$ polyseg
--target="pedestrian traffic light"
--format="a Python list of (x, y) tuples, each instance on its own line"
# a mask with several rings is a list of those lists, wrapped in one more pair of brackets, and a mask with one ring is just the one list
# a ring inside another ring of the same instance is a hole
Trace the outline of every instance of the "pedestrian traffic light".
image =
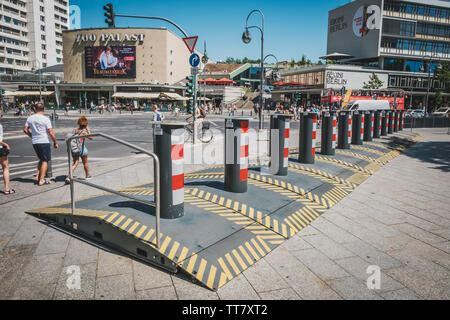
[(105, 10), (104, 16), (106, 17), (105, 21), (108, 25), (109, 28), (115, 28), (114, 15), (113, 5), (110, 3), (109, 3), (102, 8)]

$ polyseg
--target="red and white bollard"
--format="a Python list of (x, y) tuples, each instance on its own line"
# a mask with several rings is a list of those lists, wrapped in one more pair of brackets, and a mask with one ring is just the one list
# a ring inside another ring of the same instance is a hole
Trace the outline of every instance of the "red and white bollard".
[(236, 117), (225, 118), (226, 133), (225, 131), (225, 190), (230, 192), (241, 193), (247, 192), (248, 168), (249, 144), (249, 119)]
[(161, 203), (160, 212), (161, 218), (166, 219), (175, 219), (184, 216), (184, 123), (157, 123), (154, 128), (154, 151), (158, 156), (160, 163), (160, 199)]
[(349, 112), (348, 129), (348, 143), (350, 146), (352, 139), (352, 114), (353, 113)]
[(290, 115), (282, 114), (275, 114), (270, 116), (270, 168), (269, 172), (274, 175), (286, 176), (288, 173), (289, 143), (290, 129)]
[(313, 122), (312, 135), (312, 156), (315, 157), (316, 151), (316, 147), (317, 129), (317, 116), (318, 115), (314, 114)]

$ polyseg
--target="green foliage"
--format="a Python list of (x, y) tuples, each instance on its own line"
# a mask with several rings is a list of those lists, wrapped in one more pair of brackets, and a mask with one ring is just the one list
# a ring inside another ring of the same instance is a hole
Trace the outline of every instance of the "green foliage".
[(442, 91), (438, 91), (436, 95), (436, 107), (440, 107), (442, 105), (443, 101), (443, 93)]
[(242, 59), (230, 57), (226, 57), (228, 58), (223, 62), (221, 63), (230, 64), (242, 64), (251, 63), (253, 64), (260, 63), (260, 59), (256, 59), (256, 60), (245, 57)]
[(364, 82), (363, 87), (363, 89), (372, 89), (376, 90), (382, 88), (384, 84), (383, 81), (381, 81), (375, 73), (371, 73), (373, 74), (369, 77), (369, 82)]
[(450, 92), (450, 63), (447, 61), (444, 61), (440, 62), (441, 67), (440, 69), (436, 68), (434, 74), (435, 79), (440, 81), (445, 84), (444, 85), (444, 91), (446, 92)]

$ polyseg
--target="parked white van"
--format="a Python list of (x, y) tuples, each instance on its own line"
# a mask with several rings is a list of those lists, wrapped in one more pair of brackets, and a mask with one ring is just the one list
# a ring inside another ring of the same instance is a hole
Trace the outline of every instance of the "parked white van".
[(352, 110), (350, 111), (359, 110), (391, 110), (390, 106), (389, 101), (385, 100), (353, 100), (348, 103), (345, 109), (346, 110)]

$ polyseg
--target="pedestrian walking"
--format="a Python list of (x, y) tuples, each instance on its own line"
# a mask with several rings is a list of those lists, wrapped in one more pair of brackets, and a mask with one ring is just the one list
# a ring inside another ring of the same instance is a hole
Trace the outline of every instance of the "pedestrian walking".
[[(9, 168), (8, 155), (10, 151), (10, 147), (7, 143), (3, 142), (3, 128), (1, 122), (0, 124), (0, 164), (2, 168), (3, 173), (3, 177), (5, 189), (3, 192), (6, 195), (14, 194), (15, 190), (10, 187), (10, 175)], [(2, 112), (0, 109), (0, 120), (3, 116)]]
[(52, 127), (50, 119), (44, 115), (45, 109), (43, 103), (39, 103), (34, 107), (35, 114), (29, 117), (26, 121), (23, 132), (32, 139), (32, 144), (37, 156), (39, 159), (37, 170), (37, 182), (39, 186), (50, 184), (50, 182), (45, 179), (48, 167), (48, 162), (51, 161), (51, 150), (49, 137), (52, 139), (54, 148), (58, 150), (58, 145)]
[(152, 109), (154, 113), (153, 117), (153, 121), (160, 121), (164, 120), (164, 116), (160, 111), (159, 113), (158, 108), (156, 104), (155, 104)]
[[(77, 167), (79, 163), (80, 157), (82, 161), (85, 173), (86, 179), (92, 178), (89, 172), (88, 159), (88, 150), (86, 146), (86, 138), (73, 139), (70, 145), (71, 145), (71, 153), (73, 158), (72, 173), (74, 172)], [(85, 116), (81, 116), (77, 121), (78, 128), (73, 131), (71, 136), (78, 136), (89, 135), (92, 133), (88, 127), (88, 121)], [(66, 177), (65, 182), (66, 184), (70, 183), (69, 177)], [(86, 137), (90, 140), (93, 140), (93, 137)]]

